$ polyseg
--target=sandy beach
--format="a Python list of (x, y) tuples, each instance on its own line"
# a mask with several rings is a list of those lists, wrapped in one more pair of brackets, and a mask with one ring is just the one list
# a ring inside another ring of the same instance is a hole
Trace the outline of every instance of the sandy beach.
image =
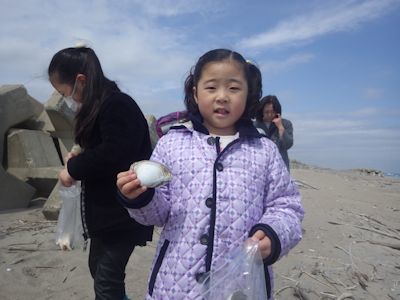
[[(400, 179), (369, 175), (353, 171), (340, 171), (312, 168), (297, 168), (292, 170), (293, 177), (299, 185), (306, 213), (303, 225), (303, 239), (297, 247), (275, 264), (275, 299), (400, 299)], [(87, 253), (80, 250), (62, 251), (55, 245), (54, 236), (56, 222), (48, 221), (43, 217), (41, 210), (45, 199), (35, 199), (26, 210), (0, 211), (0, 300), (49, 299), (94, 299), (91, 279), (87, 265)], [(126, 288), (130, 299), (143, 299), (146, 289), (148, 271), (155, 249), (158, 232), (156, 232), (154, 241), (146, 247), (136, 248), (127, 268)]]

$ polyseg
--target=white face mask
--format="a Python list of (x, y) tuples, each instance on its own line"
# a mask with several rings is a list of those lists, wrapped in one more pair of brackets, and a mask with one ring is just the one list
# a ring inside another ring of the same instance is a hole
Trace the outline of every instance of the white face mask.
[(70, 110), (71, 109), (73, 112), (77, 112), (79, 110), (80, 106), (80, 104), (75, 101), (72, 96), (64, 96), (63, 99), (66, 104)]
[(70, 96), (63, 96), (63, 99), (66, 104), (67, 104), (68, 108), (72, 110), (73, 112), (77, 112), (78, 111), (80, 107), (80, 103), (76, 102), (73, 98), (74, 93), (75, 93), (76, 86), (76, 82), (75, 80), (74, 86), (72, 92)]

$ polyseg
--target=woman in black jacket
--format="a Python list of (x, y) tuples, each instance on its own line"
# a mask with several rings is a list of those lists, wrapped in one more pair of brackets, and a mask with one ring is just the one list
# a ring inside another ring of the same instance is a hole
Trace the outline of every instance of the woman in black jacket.
[(80, 180), (82, 185), (81, 202), (82, 221), (86, 239), (90, 237), (89, 269), (94, 280), (95, 299), (125, 299), (125, 286), (124, 282), (126, 265), (133, 250), (136, 245), (144, 246), (152, 237), (153, 228), (142, 225), (133, 220), (116, 199), (116, 174), (130, 167), (133, 162), (149, 158), (151, 154), (151, 146), (147, 123), (139, 107), (133, 99), (120, 91), (115, 82), (111, 81), (104, 76), (100, 63), (94, 51), (88, 47), (65, 48), (54, 55), (48, 69), (49, 81), (63, 97), (68, 106), (76, 112), (75, 121), (75, 141), (84, 150), (78, 155), (68, 153), (66, 165), (59, 175), (61, 184), (68, 187), (76, 180)]

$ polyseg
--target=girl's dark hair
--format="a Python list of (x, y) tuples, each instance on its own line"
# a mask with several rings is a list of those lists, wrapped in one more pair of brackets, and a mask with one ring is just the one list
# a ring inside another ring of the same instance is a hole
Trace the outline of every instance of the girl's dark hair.
[(61, 50), (54, 55), (48, 67), (48, 73), (49, 77), (56, 75), (60, 83), (74, 85), (78, 74), (83, 74), (86, 78), (83, 90), (81, 107), (75, 118), (75, 142), (85, 148), (91, 135), (102, 102), (114, 91), (120, 91), (115, 82), (110, 80), (105, 77), (99, 60), (96, 54), (91, 48), (83, 47), (76, 48), (68, 48)]
[(245, 60), (242, 55), (234, 51), (226, 49), (215, 49), (206, 53), (200, 57), (195, 66), (191, 69), (190, 73), (186, 79), (184, 88), (185, 96), (184, 102), (187, 110), (191, 113), (195, 113), (199, 112), (198, 106), (194, 98), (193, 91), (193, 87), (197, 87), (199, 81), (201, 77), (204, 66), (208, 63), (213, 62), (220, 62), (226, 60), (233, 60), (242, 65), (248, 85), (248, 93), (245, 110), (242, 116), (243, 119), (249, 119), (253, 118), (258, 104), (262, 94), (262, 78), (261, 73), (257, 66)]
[(272, 104), (273, 109), (276, 113), (281, 115), (282, 114), (282, 110), (281, 105), (278, 99), (275, 95), (270, 95), (263, 97), (260, 102), (256, 113), (256, 120), (260, 122), (264, 121), (263, 120), (263, 113), (264, 107), (268, 104)]

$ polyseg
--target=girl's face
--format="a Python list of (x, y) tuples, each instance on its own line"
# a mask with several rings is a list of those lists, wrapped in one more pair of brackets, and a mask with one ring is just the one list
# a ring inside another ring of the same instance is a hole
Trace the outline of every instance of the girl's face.
[(210, 134), (221, 135), (234, 135), (236, 132), (235, 124), (243, 114), (245, 109), (248, 92), (248, 86), (244, 71), (241, 65), (235, 61), (228, 60), (207, 63), (203, 68), (198, 84), (193, 89), (194, 97), (204, 120), (204, 125), (208, 130)]
[(79, 77), (85, 75), (80, 74), (79, 73), (77, 77), (74, 84), (73, 85), (60, 82), (59, 77), (57, 73), (54, 73), (54, 74), (50, 76), (50, 82), (52, 85), (57, 91), (62, 96), (66, 98), (71, 98), (78, 103), (82, 103), (82, 89), (83, 87), (82, 82), (82, 78)]

